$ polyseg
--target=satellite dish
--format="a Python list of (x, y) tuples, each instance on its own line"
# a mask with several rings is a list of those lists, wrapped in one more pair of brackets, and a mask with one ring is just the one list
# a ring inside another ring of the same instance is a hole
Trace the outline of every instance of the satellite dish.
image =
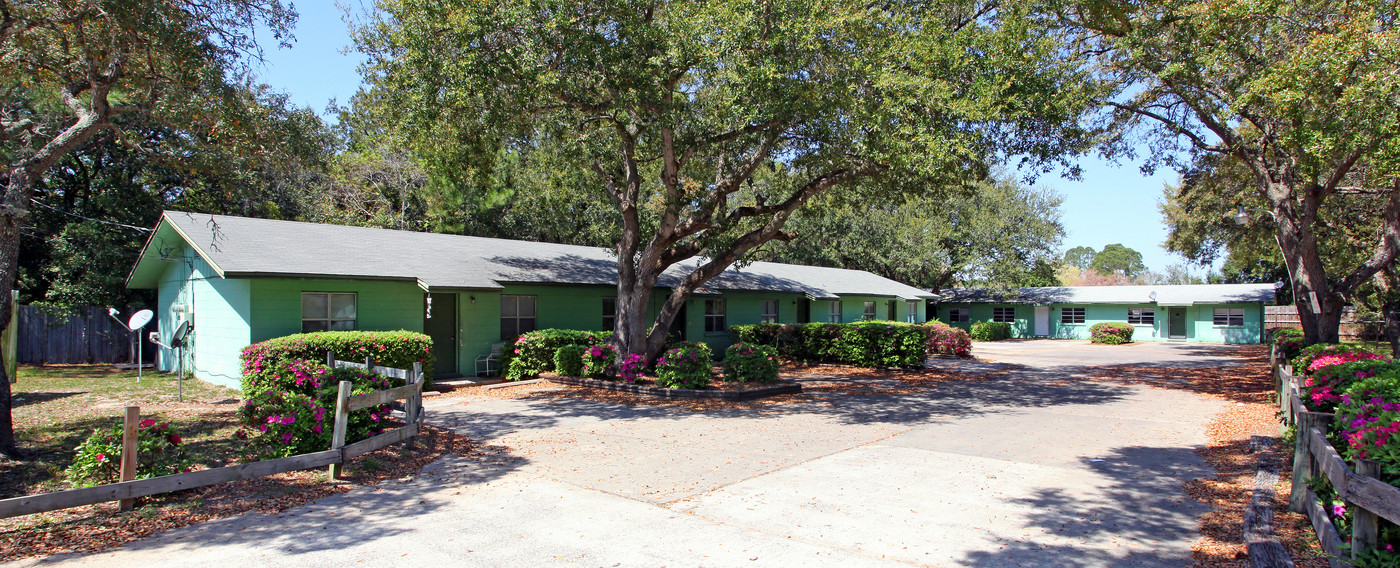
[(172, 335), (172, 342), (181, 342), (188, 335), (190, 328), (189, 321), (182, 321), (178, 326)]
[(140, 329), (147, 325), (153, 318), (153, 312), (150, 310), (140, 310), (131, 317), (128, 324), (128, 327), (132, 332)]

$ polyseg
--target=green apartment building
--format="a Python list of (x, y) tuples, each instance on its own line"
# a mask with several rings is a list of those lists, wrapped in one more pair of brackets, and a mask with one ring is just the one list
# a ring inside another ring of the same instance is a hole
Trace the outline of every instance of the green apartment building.
[(1222, 343), (1259, 343), (1264, 341), (1264, 306), (1275, 303), (1276, 284), (1217, 284), (1213, 285), (1162, 285), (1019, 288), (1003, 292), (980, 289), (955, 289), (941, 295), (936, 306), (936, 318), (957, 327), (969, 328), (972, 322), (991, 321), (1011, 323), (1013, 338), (1039, 337), (1088, 340), (1090, 326), (1103, 322), (1124, 322), (1135, 326), (1134, 341), (1176, 341)]
[[(202, 380), (237, 388), (241, 375), (239, 353), (247, 345), (276, 337), (316, 330), (411, 330), (432, 336), (439, 376), (472, 375), (477, 357), (489, 353), (493, 345), (530, 330), (549, 328), (612, 330), (616, 290), (616, 259), (608, 249), (511, 240), (165, 211), (126, 282), (129, 288), (158, 290), (157, 316), (162, 344), (171, 345), (170, 333), (185, 321), (191, 331), (178, 349), (161, 348), (157, 363), (162, 370), (186, 369)], [(872, 318), (923, 323), (925, 301), (935, 295), (864, 271), (759, 262), (725, 271), (692, 296), (672, 328), (687, 340), (703, 341), (720, 351), (729, 344), (728, 325), (760, 323), (846, 322)], [(658, 284), (651, 314), (694, 262), (671, 268)]]

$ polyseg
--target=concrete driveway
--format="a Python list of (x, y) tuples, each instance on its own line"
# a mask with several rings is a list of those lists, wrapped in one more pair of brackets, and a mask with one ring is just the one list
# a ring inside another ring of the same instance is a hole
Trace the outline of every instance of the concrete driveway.
[(338, 495), (276, 516), (246, 515), (168, 532), (105, 554), (24, 561), (21, 565), (183, 566), (205, 564), (259, 566), (338, 566), (361, 563), (412, 566), (1073, 566), (1186, 566), (1204, 505), (1186, 498), (1181, 482), (1210, 474), (1194, 450), (1205, 442), (1204, 427), (1225, 403), (1186, 392), (1070, 379), (1082, 366), (1100, 364), (1183, 366), (1235, 364), (1224, 347), (1171, 344), (1106, 347), (1071, 341), (1018, 341), (974, 346), (981, 361), (935, 360), (933, 365), (1004, 374), (883, 394), (818, 393), (810, 401), (753, 409), (698, 412), (662, 407), (616, 405), (574, 398), (446, 399), (429, 402), (430, 420), (502, 447), (499, 459), (482, 462), (457, 458), (437, 462), (416, 480)]

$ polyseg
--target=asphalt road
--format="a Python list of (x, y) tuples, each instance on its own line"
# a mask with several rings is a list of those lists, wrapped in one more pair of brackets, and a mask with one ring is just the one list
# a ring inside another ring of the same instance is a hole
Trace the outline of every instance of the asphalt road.
[[(503, 448), (501, 459), (484, 463), (454, 457), (435, 463), (416, 479), (338, 495), (277, 515), (245, 515), (175, 530), (104, 553), (21, 561), (16, 565), (185, 566), (330, 566), (381, 564), (397, 566), (968, 566), (1171, 567), (1187, 565), (1203, 504), (1187, 499), (1181, 482), (1210, 473), (1194, 450), (1205, 441), (1204, 428), (1224, 403), (1185, 392), (1070, 379), (1083, 365), (1118, 364), (1181, 366), (1232, 364), (1219, 345), (1143, 344), (1112, 348), (1071, 341), (976, 344), (978, 357), (1027, 366), (997, 378), (946, 383), (909, 392), (825, 396), (818, 401), (744, 410), (698, 412), (567, 399), (434, 400), (427, 405), (431, 420)], [(994, 362), (935, 360), (935, 365), (962, 366), (973, 372), (1005, 369)]]

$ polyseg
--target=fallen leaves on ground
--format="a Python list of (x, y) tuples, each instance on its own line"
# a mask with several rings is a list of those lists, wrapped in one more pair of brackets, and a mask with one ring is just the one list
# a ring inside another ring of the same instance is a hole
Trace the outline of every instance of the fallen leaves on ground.
[(291, 472), (155, 496), (139, 500), (135, 511), (118, 512), (116, 503), (107, 503), (0, 520), (0, 561), (62, 553), (99, 551), (168, 530), (220, 518), (249, 513), (273, 514), (334, 494), (348, 491), (355, 485), (373, 486), (384, 481), (411, 477), (430, 462), (448, 454), (463, 455), (473, 459), (493, 461), (499, 452), (491, 447), (479, 448), (470, 439), (447, 430), (426, 426), (423, 433), (412, 441), (388, 447), (354, 459), (344, 467), (346, 483), (327, 483), (324, 469)]
[[(1193, 558), (1198, 566), (1205, 568), (1242, 568), (1250, 565), (1242, 536), (1245, 510), (1251, 501), (1259, 455), (1249, 453), (1250, 437), (1256, 435), (1277, 437), (1279, 432), (1276, 403), (1272, 399), (1273, 383), (1266, 346), (1250, 346), (1220, 350), (1220, 354), (1240, 359), (1237, 365), (1179, 368), (1144, 366), (1109, 366), (1086, 369), (1085, 378), (1187, 391), (1227, 401), (1229, 405), (1207, 427), (1207, 446), (1197, 451), (1215, 470), (1214, 477), (1187, 481), (1184, 487), (1189, 496), (1210, 505), (1211, 510), (1201, 516), (1199, 527), (1203, 537), (1193, 545)], [(1320, 568), (1327, 565), (1305, 516), (1287, 511), (1288, 485), (1286, 478), (1291, 468), (1291, 450), (1277, 448), (1263, 457), (1281, 472), (1283, 480), (1275, 489), (1275, 534), (1300, 568)]]

